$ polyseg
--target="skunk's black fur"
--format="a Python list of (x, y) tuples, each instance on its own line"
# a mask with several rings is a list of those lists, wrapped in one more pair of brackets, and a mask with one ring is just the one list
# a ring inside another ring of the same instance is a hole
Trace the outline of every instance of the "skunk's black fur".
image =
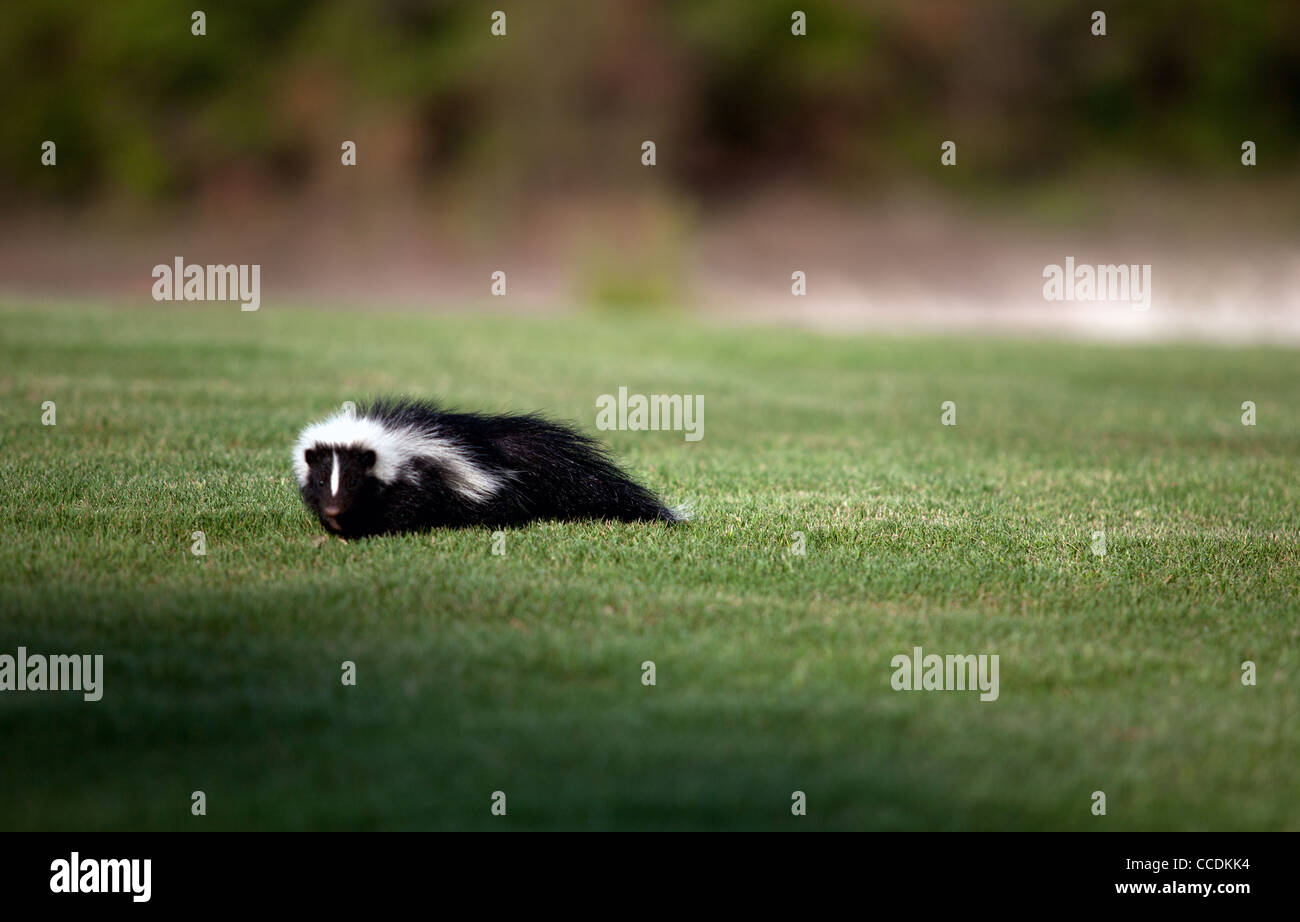
[(539, 519), (610, 519), (624, 521), (681, 521), (686, 515), (665, 507), (653, 494), (623, 473), (597, 442), (565, 426), (527, 414), (494, 416), (445, 411), (433, 403), (404, 399), (383, 399), (350, 413), (342, 413), (305, 428), (295, 448), (294, 465), (303, 500), (329, 532), (350, 537), (448, 527), (515, 525)]

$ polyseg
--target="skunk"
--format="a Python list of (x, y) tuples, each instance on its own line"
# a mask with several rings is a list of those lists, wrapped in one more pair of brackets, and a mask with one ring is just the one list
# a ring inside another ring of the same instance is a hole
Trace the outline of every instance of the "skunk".
[(600, 519), (677, 522), (687, 517), (684, 508), (667, 509), (656, 496), (623, 473), (597, 442), (565, 426), (528, 414), (494, 416), (446, 411), (432, 402), (383, 398), (353, 412), (350, 408), (302, 429), (293, 451), (293, 468), (305, 504), (329, 532), (348, 538), (442, 527), (507, 526), (542, 519)]

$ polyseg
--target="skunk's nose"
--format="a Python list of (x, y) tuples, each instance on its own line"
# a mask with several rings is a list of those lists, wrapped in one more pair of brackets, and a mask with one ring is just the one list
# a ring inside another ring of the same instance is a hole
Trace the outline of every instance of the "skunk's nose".
[(337, 505), (327, 505), (322, 508), (322, 512), (326, 517), (333, 518), (339, 515), (341, 510)]

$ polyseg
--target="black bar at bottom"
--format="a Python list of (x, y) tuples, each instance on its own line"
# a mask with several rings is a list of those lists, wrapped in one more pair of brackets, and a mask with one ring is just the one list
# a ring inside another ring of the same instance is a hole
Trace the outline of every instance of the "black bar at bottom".
[(1228, 911), (1261, 899), (1271, 902), (1293, 895), (1294, 838), (1284, 834), (968, 834), (876, 833), (797, 836), (766, 834), (639, 834), (209, 833), (205, 834), (31, 833), (0, 835), (0, 895), (7, 909), (33, 903), (88, 909), (107, 906), (224, 909), (283, 907), (332, 911), (408, 900), (435, 909), (436, 901), (454, 896), (485, 908), (557, 905), (623, 911), (706, 904), (771, 909), (786, 901), (808, 908), (807, 899), (848, 898), (864, 908), (955, 905), (1004, 907), (1091, 904), (1184, 908), (1194, 903)]

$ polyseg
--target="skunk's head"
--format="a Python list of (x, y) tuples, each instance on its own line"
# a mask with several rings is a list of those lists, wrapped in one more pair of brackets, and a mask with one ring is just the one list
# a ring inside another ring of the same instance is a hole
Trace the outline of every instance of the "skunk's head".
[(306, 483), (300, 482), (301, 491), (306, 504), (318, 517), (327, 530), (340, 535), (355, 533), (370, 509), (369, 501), (374, 499), (379, 483), (374, 476), (377, 455), (374, 450), (361, 446), (342, 446), (317, 443), (303, 452), (306, 469)]
[(352, 536), (369, 533), (377, 510), (379, 494), (391, 477), (392, 452), (386, 448), (384, 428), (375, 420), (348, 410), (303, 428), (293, 451), (294, 472), (304, 502), (327, 530), (335, 534)]

